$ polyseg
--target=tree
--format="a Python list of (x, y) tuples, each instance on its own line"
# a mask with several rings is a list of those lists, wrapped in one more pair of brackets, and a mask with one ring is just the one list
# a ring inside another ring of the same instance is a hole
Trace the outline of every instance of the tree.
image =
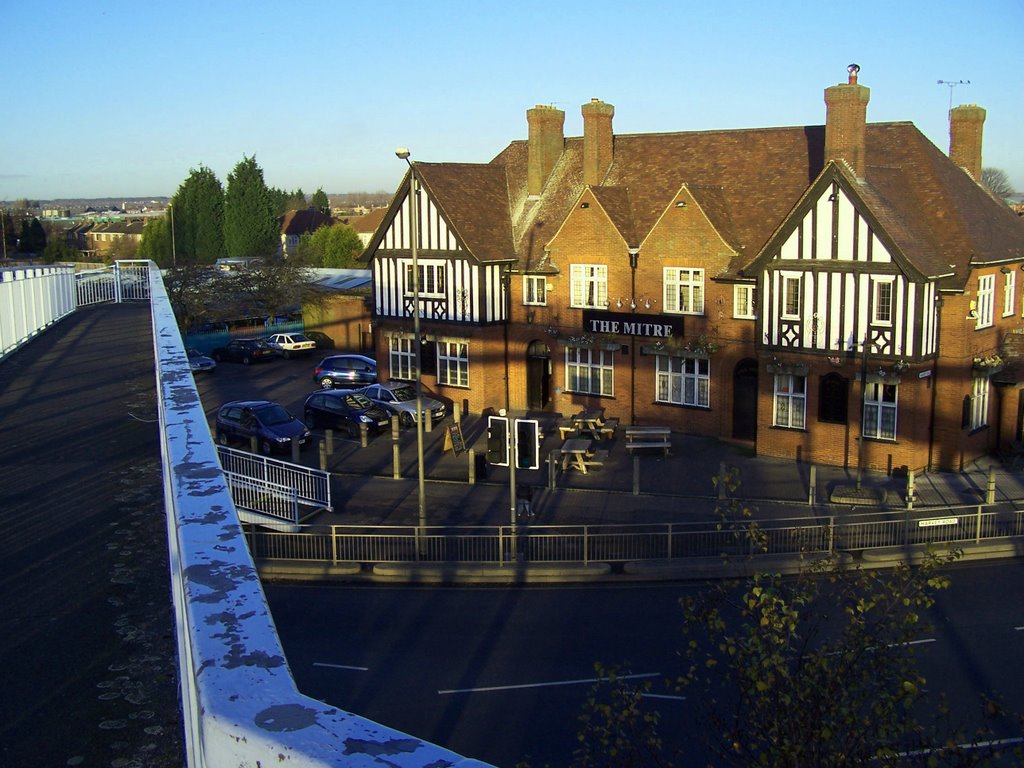
[(133, 260), (137, 258), (138, 251), (140, 243), (135, 237), (125, 235), (115, 239), (108, 250), (103, 255), (104, 261), (110, 263), (121, 260)]
[(31, 254), (42, 253), (46, 246), (47, 240), (46, 233), (38, 218), (34, 217), (30, 221), (26, 219), (22, 221), (21, 232), (18, 245), (18, 251), (22, 253)]
[(989, 189), (992, 194), (1001, 199), (1006, 200), (1016, 193), (1013, 187), (1006, 172), (997, 168), (983, 168), (982, 175), (982, 184)]
[(310, 203), (311, 207), (316, 208), (326, 215), (331, 215), (331, 205), (328, 197), (320, 187), (316, 191), (313, 195)]
[(356, 260), (364, 249), (364, 245), (356, 230), (345, 224), (337, 224), (327, 227), (321, 227), (313, 232), (301, 235), (295, 258), (302, 263), (314, 266), (338, 268), (358, 268), (364, 266)]
[(257, 164), (254, 157), (243, 157), (229, 176), (224, 202), (224, 243), (227, 256), (234, 258), (269, 257), (274, 255), (280, 244), (277, 220), (270, 193), (265, 183), (262, 170)]
[(42, 258), (46, 263), (67, 262), (73, 262), (80, 261), (82, 255), (73, 247), (60, 238), (52, 237), (48, 241), (42, 253)]
[[(930, 691), (917, 666), (913, 642), (929, 630), (925, 616), (937, 592), (950, 584), (943, 568), (956, 558), (956, 553), (943, 557), (929, 553), (920, 567), (900, 566), (889, 572), (871, 572), (822, 559), (794, 577), (755, 572), (741, 581), (718, 584), (697, 597), (683, 599), (684, 671), (676, 680), (678, 688), (699, 699), (698, 721), (685, 726), (702, 736), (715, 765), (750, 766), (951, 766), (996, 764), (1001, 748), (991, 725), (1003, 714), (998, 704), (985, 698), (980, 702), (981, 726), (969, 732), (953, 724), (943, 697)], [(644, 702), (650, 683), (637, 686), (616, 672), (601, 674), (582, 716), (577, 765), (684, 765), (665, 749), (658, 733), (664, 719)], [(763, 551), (766, 535), (751, 518), (751, 512), (728, 500), (720, 510), (720, 529), (746, 550)], [(936, 719), (927, 718), (928, 710), (940, 713)], [(734, 486), (734, 474), (722, 480)]]
[(290, 193), (277, 188), (270, 188), (269, 190), (275, 215), (279, 217), (291, 210), (300, 210), (307, 207), (307, 201), (304, 193), (300, 188)]
[(225, 254), (225, 193), (221, 183), (212, 170), (204, 166), (191, 170), (189, 177), (179, 186), (168, 208), (169, 229), (173, 232), (174, 243), (171, 260), (181, 264), (212, 264)]
[(139, 246), (137, 257), (143, 259), (150, 259), (162, 268), (168, 268), (174, 266), (171, 244), (171, 235), (169, 217), (153, 218), (146, 221)]

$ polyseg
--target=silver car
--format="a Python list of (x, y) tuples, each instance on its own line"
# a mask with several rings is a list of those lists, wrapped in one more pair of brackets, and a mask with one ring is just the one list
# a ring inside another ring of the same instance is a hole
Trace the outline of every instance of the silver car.
[[(416, 421), (416, 393), (415, 386), (409, 382), (399, 381), (389, 381), (368, 386), (358, 391), (373, 402), (381, 406), (390, 413), (398, 414), (402, 426), (413, 426)], [(446, 414), (446, 407), (444, 403), (424, 395), (421, 401), (421, 407), (425, 413), (429, 411), (434, 422), (440, 421)]]

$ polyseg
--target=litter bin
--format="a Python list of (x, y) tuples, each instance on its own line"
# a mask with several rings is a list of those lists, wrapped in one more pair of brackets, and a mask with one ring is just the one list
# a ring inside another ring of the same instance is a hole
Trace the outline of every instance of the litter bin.
[(482, 480), (487, 478), (487, 463), (486, 454), (479, 453), (474, 456), (475, 465), (474, 466), (475, 476), (477, 480)]

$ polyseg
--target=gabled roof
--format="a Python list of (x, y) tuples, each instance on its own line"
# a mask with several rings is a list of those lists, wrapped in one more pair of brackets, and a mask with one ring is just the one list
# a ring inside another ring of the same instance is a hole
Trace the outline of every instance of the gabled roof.
[[(641, 243), (683, 187), (687, 189), (735, 255), (729, 269), (734, 275), (753, 262), (824, 170), (824, 125), (756, 129), (615, 135), (613, 160), (600, 186), (591, 189), (628, 243)], [(855, 178), (845, 167), (834, 166), (910, 267), (920, 274), (943, 278), (943, 288), (962, 289), (972, 266), (1024, 259), (1024, 222), (953, 163), (909, 122), (871, 123), (866, 126), (864, 179)], [(583, 138), (565, 138), (563, 150), (539, 196), (527, 195), (528, 142), (513, 141), (487, 165), (416, 163), (425, 186), (453, 229), (479, 260), (517, 259), (520, 271), (550, 271), (544, 250), (583, 190)]]
[(281, 219), (280, 230), (281, 234), (298, 236), (315, 230), (321, 227), (333, 225), (334, 221), (332, 217), (315, 208), (288, 211)]
[(377, 208), (361, 216), (351, 218), (343, 221), (353, 228), (357, 233), (364, 234), (371, 234), (375, 232), (389, 210), (386, 208)]

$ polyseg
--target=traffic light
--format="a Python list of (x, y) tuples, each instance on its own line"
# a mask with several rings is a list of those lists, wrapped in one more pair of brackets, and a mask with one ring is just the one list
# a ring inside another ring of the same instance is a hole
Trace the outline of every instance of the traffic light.
[(516, 467), (520, 469), (538, 469), (540, 465), (540, 433), (538, 421), (534, 420), (516, 419), (515, 424)]
[(498, 466), (509, 466), (509, 422), (506, 416), (488, 416), (487, 459), (490, 464)]

